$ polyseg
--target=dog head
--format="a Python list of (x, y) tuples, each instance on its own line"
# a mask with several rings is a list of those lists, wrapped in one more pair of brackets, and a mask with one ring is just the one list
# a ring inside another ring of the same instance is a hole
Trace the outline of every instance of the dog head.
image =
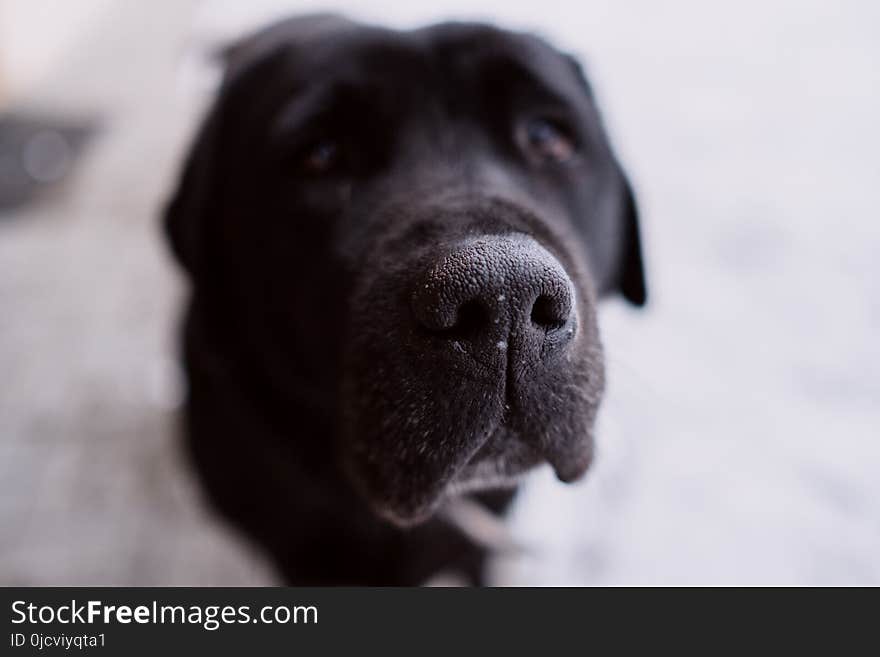
[(575, 61), (535, 37), (477, 24), (442, 24), (406, 33), (365, 26), (332, 15), (296, 18), (264, 30), (229, 49), (225, 80), (191, 153), (180, 186), (165, 216), (174, 252), (193, 280), (195, 294), (221, 332), (238, 343), (278, 390), (289, 391), (290, 409), (320, 408), (334, 419), (331, 436), (292, 436), (291, 440), (330, 441), (339, 464), (378, 514), (402, 526), (426, 519), (449, 494), (511, 484), (534, 465), (548, 461), (563, 482), (582, 476), (592, 458), (592, 428), (603, 389), (603, 360), (596, 320), (597, 298), (617, 292), (639, 306), (646, 298), (635, 207), (630, 189), (609, 145), (590, 89)]

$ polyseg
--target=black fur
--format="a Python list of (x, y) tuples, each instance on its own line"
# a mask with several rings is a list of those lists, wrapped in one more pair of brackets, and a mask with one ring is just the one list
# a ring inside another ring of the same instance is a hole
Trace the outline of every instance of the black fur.
[[(390, 31), (323, 14), (281, 22), (229, 48), (226, 78), (187, 161), (181, 183), (165, 217), (171, 247), (193, 282), (184, 338), (188, 380), (187, 437), (195, 464), (216, 506), (271, 553), (288, 581), (297, 584), (416, 584), (443, 568), (457, 568), (481, 582), (484, 553), (436, 512), (457, 495), (475, 495), (497, 512), (504, 509), (521, 474), (546, 460), (565, 482), (583, 475), (592, 457), (592, 427), (603, 389), (602, 353), (596, 322), (596, 299), (616, 291), (640, 306), (646, 295), (634, 199), (605, 136), (589, 87), (574, 62), (535, 37), (477, 24), (444, 24), (409, 32)], [(551, 121), (559, 161), (537, 158), (523, 126), (535, 119)]]

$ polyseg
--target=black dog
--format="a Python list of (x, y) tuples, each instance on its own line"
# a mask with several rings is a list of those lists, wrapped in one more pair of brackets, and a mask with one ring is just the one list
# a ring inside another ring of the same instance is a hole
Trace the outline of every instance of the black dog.
[(187, 434), (194, 462), (218, 508), (272, 553), (288, 582), (300, 584), (417, 584), (441, 569), (458, 568), (479, 583), (484, 552), (436, 510), (465, 494), (500, 512), (523, 472), (548, 461), (563, 482), (580, 478), (592, 460), (592, 427), (603, 390), (603, 361), (596, 320), (596, 298), (616, 292), (642, 305), (645, 289), (634, 200), (608, 143), (590, 90), (576, 62), (534, 37), (476, 24), (443, 24), (405, 33), (366, 26), (324, 14), (278, 23), (230, 49), (223, 87), (189, 157), (180, 186), (166, 213), (166, 227), (174, 252), (193, 282), (185, 329), (185, 359), (188, 376)]

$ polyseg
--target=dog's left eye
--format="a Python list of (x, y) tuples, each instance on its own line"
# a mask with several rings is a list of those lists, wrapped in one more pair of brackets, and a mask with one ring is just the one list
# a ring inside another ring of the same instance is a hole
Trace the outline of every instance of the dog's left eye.
[(540, 118), (534, 118), (525, 122), (519, 130), (518, 141), (530, 156), (543, 162), (565, 162), (571, 159), (577, 152), (576, 144), (569, 131), (557, 122), (550, 119)]
[(319, 175), (327, 173), (335, 167), (339, 160), (339, 146), (335, 141), (328, 139), (324, 139), (315, 143), (307, 149), (302, 157), (300, 164), (304, 172), (310, 175)]

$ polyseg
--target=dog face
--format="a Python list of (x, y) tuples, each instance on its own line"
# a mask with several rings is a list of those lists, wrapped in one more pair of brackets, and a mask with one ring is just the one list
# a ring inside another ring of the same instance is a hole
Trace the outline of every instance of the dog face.
[(257, 34), (229, 50), (226, 79), (187, 163), (183, 179), (165, 221), (175, 253), (193, 279), (195, 300), (210, 313), (211, 324), (285, 400), (285, 413), (326, 414), (334, 428), (329, 435), (290, 436), (290, 440), (329, 443), (341, 469), (379, 515), (403, 526), (424, 520), (450, 494), (507, 485), (538, 463), (549, 462), (563, 482), (581, 477), (592, 459), (592, 427), (603, 390), (602, 354), (596, 322), (596, 298), (618, 291), (635, 304), (644, 303), (645, 291), (633, 198), (607, 141), (589, 88), (575, 62), (534, 37), (475, 24), (444, 24), (409, 32), (388, 31), (325, 15), (292, 19)]

